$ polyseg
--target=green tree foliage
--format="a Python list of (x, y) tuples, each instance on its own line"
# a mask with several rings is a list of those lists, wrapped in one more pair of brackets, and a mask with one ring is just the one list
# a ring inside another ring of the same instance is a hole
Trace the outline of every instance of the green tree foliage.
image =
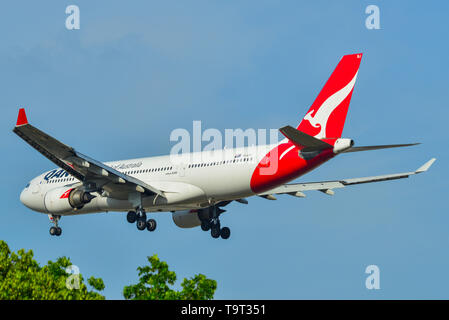
[[(78, 276), (79, 289), (67, 289), (66, 282), (71, 275), (66, 272), (66, 268), (72, 265), (70, 259), (66, 257), (59, 257), (56, 262), (48, 261), (48, 264), (41, 267), (33, 258), (33, 252), (22, 249), (16, 253), (11, 251), (6, 242), (0, 240), (0, 299), (14, 300), (19, 299), (50, 300), (62, 299), (67, 300), (83, 300), (87, 299), (92, 300), (104, 299), (104, 296), (92, 290), (89, 291), (80, 273)], [(104, 284), (102, 279), (92, 277), (88, 279), (88, 284), (94, 289), (100, 291), (104, 289)]]
[(139, 277), (139, 283), (124, 287), (123, 294), (125, 299), (136, 300), (198, 300), (205, 300), (212, 299), (217, 286), (216, 281), (207, 278), (201, 274), (196, 275), (192, 278), (188, 279), (185, 278), (181, 284), (182, 290), (177, 292), (169, 287), (175, 284), (177, 277), (175, 272), (169, 270), (166, 262), (160, 260), (156, 254), (148, 258), (149, 265), (137, 268)]

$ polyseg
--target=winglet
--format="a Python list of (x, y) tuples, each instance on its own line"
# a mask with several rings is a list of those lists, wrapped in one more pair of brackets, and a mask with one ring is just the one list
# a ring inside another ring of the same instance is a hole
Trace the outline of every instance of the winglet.
[(427, 171), (434, 162), (435, 162), (436, 158), (432, 158), (432, 159), (428, 161), (414, 172), (418, 173), (421, 173)]
[(24, 108), (20, 108), (19, 111), (16, 126), (20, 126), (28, 124), (28, 121), (26, 115), (25, 110)]

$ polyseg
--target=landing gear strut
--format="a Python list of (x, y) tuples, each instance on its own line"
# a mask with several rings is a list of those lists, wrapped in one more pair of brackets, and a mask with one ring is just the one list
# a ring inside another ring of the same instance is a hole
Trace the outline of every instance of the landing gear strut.
[(56, 215), (49, 215), (49, 217), (50, 221), (55, 225), (51, 227), (49, 231), (51, 236), (59, 236), (62, 234), (62, 230), (59, 226), (58, 223), (61, 217), (62, 216)]
[(214, 218), (212, 218), (210, 223), (211, 227), (210, 229), (211, 233), (211, 236), (214, 238), (218, 238), (220, 235), (220, 221), (218, 217)]
[(139, 207), (134, 211), (129, 211), (127, 214), (127, 221), (130, 223), (136, 223), (136, 225), (138, 230), (142, 230), (146, 229), (151, 232), (155, 230), (157, 225), (155, 220), (153, 219), (147, 219), (146, 213), (144, 209), (140, 207)]

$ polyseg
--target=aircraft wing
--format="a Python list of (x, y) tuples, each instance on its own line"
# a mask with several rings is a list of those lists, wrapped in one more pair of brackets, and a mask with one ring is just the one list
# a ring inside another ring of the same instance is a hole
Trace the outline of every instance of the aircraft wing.
[(107, 184), (109, 189), (113, 191), (125, 192), (136, 191), (149, 195), (157, 194), (163, 197), (165, 197), (163, 192), (155, 188), (140, 180), (125, 174), (114, 169), (77, 151), (73, 148), (64, 144), (36, 128), (28, 123), (23, 107), (19, 112), (17, 123), (13, 131), (15, 133), (43, 155), (70, 174), (86, 184), (93, 183), (104, 185)]
[(272, 195), (279, 194), (287, 194), (299, 197), (305, 197), (302, 191), (317, 190), (330, 195), (334, 195), (333, 189), (342, 188), (351, 185), (366, 183), (376, 182), (399, 179), (406, 178), (413, 175), (427, 171), (436, 159), (432, 158), (419, 168), (416, 171), (384, 175), (358, 178), (346, 179), (331, 181), (316, 182), (302, 183), (286, 184), (257, 195), (272, 200), (277, 199)]

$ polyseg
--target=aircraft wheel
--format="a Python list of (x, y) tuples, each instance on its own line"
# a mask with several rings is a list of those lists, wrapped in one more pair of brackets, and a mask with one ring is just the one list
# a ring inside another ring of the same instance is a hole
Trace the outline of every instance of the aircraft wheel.
[(137, 229), (139, 230), (143, 230), (145, 229), (147, 224), (146, 225), (146, 221), (142, 219), (138, 219), (136, 225), (137, 225)]
[(227, 227), (223, 227), (220, 231), (220, 235), (222, 239), (228, 239), (230, 236), (230, 229)]
[(210, 222), (207, 220), (203, 220), (201, 223), (201, 229), (204, 231), (209, 231), (211, 227)]
[(132, 211), (129, 211), (127, 214), (127, 221), (130, 223), (135, 223), (137, 219), (137, 217), (136, 212)]
[(51, 227), (49, 231), (51, 233), (49, 234), (53, 236), (57, 234), (57, 228), (55, 227)]
[(147, 230), (151, 232), (155, 230), (157, 225), (156, 220), (152, 219), (150, 219), (146, 222), (146, 226)]
[(56, 234), (54, 235), (59, 236), (62, 234), (62, 229), (59, 227), (57, 227), (56, 230)]
[(220, 235), (220, 229), (216, 227), (212, 227), (211, 230), (211, 236), (214, 238), (218, 238)]

